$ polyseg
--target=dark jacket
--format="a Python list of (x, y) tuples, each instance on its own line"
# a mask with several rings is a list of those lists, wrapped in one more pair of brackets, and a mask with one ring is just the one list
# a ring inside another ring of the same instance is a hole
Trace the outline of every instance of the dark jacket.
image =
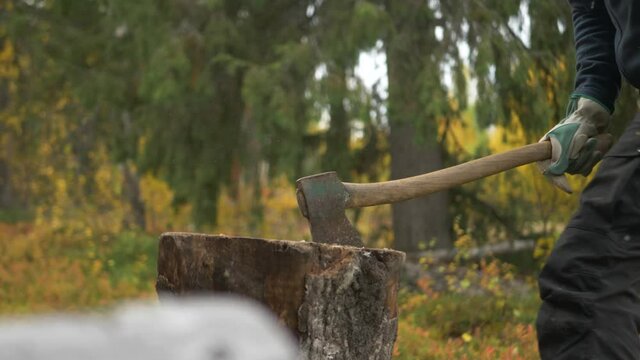
[(612, 112), (620, 88), (621, 74), (633, 87), (640, 88), (640, 0), (569, 0), (572, 7), (572, 14), (575, 36), (577, 70), (574, 94), (589, 97), (600, 102)]

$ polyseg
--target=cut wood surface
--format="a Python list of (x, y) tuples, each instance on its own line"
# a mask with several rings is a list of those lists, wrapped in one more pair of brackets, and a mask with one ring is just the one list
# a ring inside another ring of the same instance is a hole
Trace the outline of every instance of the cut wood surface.
[(399, 277), (405, 255), (401, 252), (387, 249), (371, 249), (298, 241), (272, 240), (186, 233), (166, 233), (160, 236), (157, 289), (160, 296), (211, 293), (233, 293), (247, 296), (266, 304), (298, 338), (302, 356), (306, 359), (390, 359), (397, 330), (397, 294)]

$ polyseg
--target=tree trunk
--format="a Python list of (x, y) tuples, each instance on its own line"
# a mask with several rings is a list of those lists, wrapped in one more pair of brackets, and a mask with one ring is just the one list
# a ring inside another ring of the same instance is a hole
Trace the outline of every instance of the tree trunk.
[[(407, 252), (414, 252), (428, 248), (446, 248), (451, 246), (450, 233), (450, 221), (448, 211), (449, 198), (447, 192), (439, 192), (428, 196), (399, 203), (393, 205), (392, 213), (395, 243), (395, 249)], [(391, 163), (391, 179), (397, 179), (422, 174), (443, 168), (442, 152), (438, 145), (429, 146), (416, 144), (414, 137), (414, 127), (408, 124), (395, 125), (391, 129), (390, 141)]]
[[(391, 178), (396, 179), (432, 171), (443, 168), (442, 151), (437, 138), (437, 126), (435, 116), (426, 111), (430, 104), (424, 103), (425, 81), (420, 75), (428, 67), (438, 66), (436, 61), (430, 59), (430, 54), (436, 46), (435, 41), (432, 37), (433, 29), (426, 15), (429, 11), (427, 2), (413, 1), (394, 2), (389, 0), (386, 6), (395, 27), (386, 41), (389, 87), (389, 118), (390, 132)], [(448, 209), (449, 200), (447, 192), (440, 192), (429, 196), (393, 205), (393, 221), (395, 244), (396, 249), (408, 252), (414, 252), (426, 246), (442, 248), (451, 246), (450, 230), (451, 224)], [(432, 122), (425, 126), (423, 122)]]
[[(0, 157), (0, 208), (10, 208), (15, 206), (14, 201), (16, 200), (13, 195), (14, 191), (12, 184), (11, 173), (11, 165), (7, 159), (12, 159), (13, 153), (10, 139), (5, 144), (3, 151), (4, 152), (3, 157)], [(0, 111), (3, 111), (8, 105), (10, 100), (7, 81), (2, 81), (0, 84)], [(2, 123), (0, 125), (0, 132), (7, 131)]]
[(328, 67), (329, 71), (327, 81), (329, 104), (330, 125), (326, 135), (326, 144), (327, 148), (323, 160), (323, 167), (325, 171), (335, 171), (344, 182), (350, 180), (350, 172), (351, 168), (349, 147), (350, 137), (350, 132), (349, 117), (344, 103), (347, 94), (346, 79), (346, 71), (344, 66), (335, 64)]
[(166, 233), (161, 236), (159, 248), (157, 290), (161, 298), (168, 294), (183, 295), (207, 292), (240, 294), (254, 299), (269, 307), (298, 338), (302, 354), (305, 359), (390, 359), (397, 331), (397, 294), (399, 274), (404, 258), (404, 253), (386, 249), (368, 249), (308, 242), (300, 242), (181, 233)]
[(145, 207), (141, 197), (140, 186), (139, 184), (140, 180), (137, 172), (129, 162), (125, 162), (122, 166), (123, 172), (123, 194), (126, 200), (129, 204), (131, 208), (131, 216), (127, 218), (127, 226), (135, 226), (141, 229), (146, 229), (145, 211)]
[(7, 161), (1, 158), (0, 159), (0, 208), (12, 208), (14, 205), (13, 191), (11, 181), (11, 176), (10, 167)]

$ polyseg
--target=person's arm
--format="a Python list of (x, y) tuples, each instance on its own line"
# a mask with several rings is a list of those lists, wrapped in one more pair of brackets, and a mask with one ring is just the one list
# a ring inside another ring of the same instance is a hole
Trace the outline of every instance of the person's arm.
[[(572, 103), (576, 105), (578, 97), (585, 97), (597, 102), (607, 109), (609, 113), (613, 113), (615, 101), (619, 93), (621, 78), (615, 56), (615, 35), (616, 31), (607, 12), (604, 0), (568, 0), (571, 5), (576, 53), (576, 74), (575, 87), (572, 97)], [(568, 111), (572, 113), (574, 109), (570, 105)]]
[(597, 137), (605, 134), (614, 108), (614, 103), (619, 93), (621, 78), (615, 56), (615, 39), (616, 31), (607, 12), (604, 0), (568, 0), (571, 5), (575, 39), (577, 80), (567, 108), (566, 117), (544, 135), (541, 141), (550, 141), (552, 145), (552, 154), (551, 159), (539, 162), (539, 167), (554, 185), (567, 192), (572, 192), (571, 188), (564, 174), (580, 174), (587, 176), (611, 145), (611, 135)]

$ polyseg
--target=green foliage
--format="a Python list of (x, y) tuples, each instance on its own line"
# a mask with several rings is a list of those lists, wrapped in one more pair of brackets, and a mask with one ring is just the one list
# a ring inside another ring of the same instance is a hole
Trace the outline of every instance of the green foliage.
[(460, 255), (450, 264), (429, 264), (429, 259), (423, 259), (426, 274), (416, 282), (418, 290), (400, 292), (399, 300), (399, 332), (394, 354), (396, 359), (534, 359), (538, 357), (534, 325), (536, 314), (540, 304), (535, 288), (530, 285), (531, 279), (514, 276), (511, 266), (495, 260), (476, 263), (467, 261), (465, 252), (469, 245), (469, 237), (462, 236), (456, 243)]
[[(0, 1), (0, 233), (0, 312), (9, 313), (102, 306), (124, 298), (153, 296), (156, 234), (168, 230), (212, 230), (244, 235), (308, 240), (307, 225), (297, 210), (292, 179), (321, 170), (338, 170), (344, 180), (363, 182), (390, 178), (390, 135), (396, 126), (410, 124), (413, 130), (405, 140), (444, 148), (446, 164), (454, 164), (535, 141), (563, 116), (574, 73), (571, 22), (568, 4), (555, 1), (378, 1), (208, 0)], [(487, 285), (478, 293), (459, 292), (435, 294), (428, 289), (402, 295), (398, 358), (483, 359), (535, 357), (535, 343), (532, 322), (537, 304), (531, 288), (524, 294), (511, 294), (495, 284), (508, 281), (506, 274), (477, 275), (492, 269), (473, 265), (462, 279), (452, 278), (453, 287), (467, 291), (475, 282)], [(526, 167), (452, 190), (448, 211), (453, 216), (454, 234), (474, 246), (495, 241), (529, 238), (537, 241), (533, 257), (541, 262), (579, 200), (554, 191), (533, 167)], [(372, 247), (393, 245), (390, 207), (355, 210), (350, 215)], [(367, 89), (354, 72), (361, 53), (374, 49), (386, 55), (389, 85), (388, 99), (377, 89)], [(633, 89), (625, 87), (617, 104), (613, 132), (619, 133), (636, 108)], [(585, 185), (584, 179), (573, 179), (576, 189)], [(526, 20), (530, 23), (530, 37), (524, 38)]]
[(0, 224), (4, 236), (0, 246), (2, 253), (0, 257), (0, 295), (3, 300), (0, 306), (0, 313), (5, 314), (25, 313), (58, 310), (84, 310), (107, 306), (121, 300), (133, 298), (148, 298), (154, 296), (155, 272), (157, 241), (155, 237), (139, 233), (103, 234), (96, 234), (90, 231), (83, 233), (71, 233), (66, 229), (56, 229), (40, 224), (38, 228), (22, 223), (14, 225)]
[[(504, 327), (506, 321), (514, 321), (526, 324), (533, 324), (535, 320), (535, 315), (539, 306), (539, 302), (536, 295), (532, 292), (531, 294), (510, 296), (502, 299), (484, 295), (447, 294), (436, 298), (424, 298), (422, 304), (414, 309), (407, 317), (416, 324), (426, 326), (433, 324), (433, 336), (443, 339), (460, 337), (466, 333), (471, 333), (476, 329), (481, 328), (483, 333), (494, 336), (499, 335)], [(405, 294), (405, 298), (401, 302), (411, 301), (411, 295)]]
[[(310, 2), (289, 1), (144, 1), (78, 2), (61, 0), (38, 7), (26, 2), (11, 2), (11, 16), (3, 16), (2, 89), (12, 89), (3, 108), (4, 150), (24, 156), (5, 157), (11, 169), (16, 193), (29, 200), (25, 207), (34, 208), (54, 188), (44, 183), (38, 197), (24, 187), (21, 191), (18, 174), (34, 173), (37, 143), (67, 150), (53, 153), (49, 162), (83, 176), (85, 197), (93, 191), (97, 167), (90, 154), (103, 150), (115, 164), (133, 164), (141, 174), (148, 172), (167, 181), (174, 192), (172, 207), (192, 204), (196, 224), (214, 223), (221, 187), (235, 188), (240, 180), (256, 185), (284, 174), (291, 180), (310, 172), (337, 169), (343, 178), (381, 179), (388, 175), (383, 158), (390, 150), (382, 139), (395, 124), (412, 123), (416, 140), (422, 143), (440, 142), (449, 152), (447, 163), (458, 163), (492, 151), (481, 141), (469, 153), (457, 152), (447, 132), (453, 126), (466, 126), (463, 114), (468, 105), (469, 81), (476, 80), (478, 100), (473, 104), (475, 137), (482, 138), (488, 126), (522, 127), (522, 143), (533, 141), (561, 117), (572, 80), (572, 38), (568, 6), (550, 2), (498, 2), (474, 1), (463, 3), (433, 2), (416, 5), (373, 1)], [(374, 47), (387, 53), (391, 89), (388, 100), (363, 86), (353, 73), (360, 54)], [(617, 109), (621, 119), (633, 112), (632, 92), (624, 90)], [(464, 191), (453, 197), (456, 213), (466, 216), (464, 207), (473, 203)], [(531, 26), (529, 39), (520, 38), (526, 9)], [(505, 220), (513, 224), (535, 215), (525, 213)], [(57, 128), (46, 123), (55, 116), (63, 124)], [(519, 201), (518, 209), (532, 209), (528, 201)], [(471, 52), (463, 58), (460, 49), (464, 42)], [(326, 76), (313, 76), (320, 67), (326, 69)], [(329, 115), (328, 125), (321, 119)]]
[(144, 233), (128, 232), (124, 232), (116, 235), (108, 246), (98, 246), (98, 250), (96, 253), (96, 259), (102, 263), (107, 265), (106, 273), (111, 282), (114, 286), (120, 283), (129, 283), (136, 287), (137, 291), (144, 292), (153, 291), (155, 282), (157, 257), (157, 238)]
[(187, 92), (189, 84), (189, 76), (191, 68), (189, 60), (182, 50), (182, 45), (176, 41), (174, 41), (160, 45), (151, 55), (151, 59), (145, 72), (141, 80), (140, 89), (140, 97), (148, 100), (150, 104), (161, 104), (169, 102)]
[(21, 209), (0, 209), (0, 222), (4, 223), (13, 224), (32, 220), (33, 214), (25, 210)]
[[(394, 354), (396, 359), (508, 359), (538, 359), (533, 322), (539, 305), (532, 294), (510, 297), (505, 305), (490, 297), (482, 296), (454, 296), (448, 295), (435, 299), (413, 294), (401, 299), (401, 306), (398, 342)], [(421, 298), (420, 304), (415, 303)]]

